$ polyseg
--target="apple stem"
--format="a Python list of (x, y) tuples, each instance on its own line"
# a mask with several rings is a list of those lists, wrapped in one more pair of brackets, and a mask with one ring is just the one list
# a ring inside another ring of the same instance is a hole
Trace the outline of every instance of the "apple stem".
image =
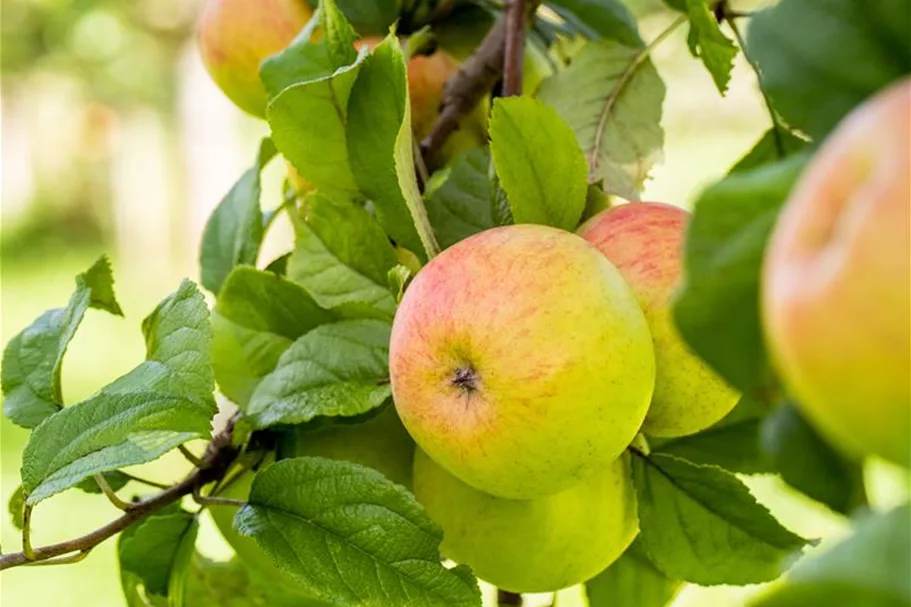
[(500, 589), (498, 592), (498, 604), (500, 607), (515, 606), (522, 606), (522, 599), (521, 595)]

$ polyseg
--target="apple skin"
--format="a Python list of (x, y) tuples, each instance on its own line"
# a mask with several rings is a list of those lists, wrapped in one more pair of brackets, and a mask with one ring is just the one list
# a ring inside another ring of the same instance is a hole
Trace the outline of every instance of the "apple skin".
[[(286, 435), (280, 446), (281, 457), (313, 456), (353, 462), (376, 469), (393, 482), (411, 488), (415, 445), (397, 417), (394, 407), (389, 405), (375, 417), (362, 423), (347, 425), (331, 425), (315, 430), (306, 430), (302, 427), (293, 428)], [(210, 509), (216, 526), (240, 559), (259, 575), (297, 593), (302, 593), (292, 579), (275, 566), (259, 546), (254, 538), (240, 535), (234, 530), (233, 520), (238, 508), (227, 506), (218, 506)], [(243, 501), (248, 499), (254, 473), (246, 472), (217, 495)], [(311, 598), (305, 605), (326, 605)], [(273, 461), (271, 455), (267, 462)]]
[(259, 66), (262, 61), (284, 49), (298, 34), (313, 14), (313, 9), (303, 0), (206, 0), (196, 27), (197, 42), (203, 62), (212, 78), (221, 89), (238, 107), (256, 117), (264, 118), (268, 99), (267, 94), (259, 76)]
[(686, 231), (690, 215), (687, 211), (670, 205), (658, 203), (628, 203), (605, 210), (587, 221), (579, 230), (579, 234), (598, 248), (619, 270), (635, 293), (648, 321), (654, 345), (657, 369), (654, 395), (642, 429), (646, 434), (663, 437), (677, 437), (692, 434), (713, 425), (733, 409), (739, 398), (738, 394), (703, 361), (691, 351), (677, 331), (672, 316), (672, 298), (682, 275), (682, 260)]
[(441, 466), (475, 488), (500, 497), (523, 499), (559, 492), (590, 477), (618, 457), (635, 437), (645, 416), (654, 384), (655, 365), (648, 326), (633, 294), (617, 270), (593, 246), (572, 233), (540, 225), (517, 225), (489, 229), (455, 244), (426, 264), (408, 287), (394, 320), (390, 346), (390, 375), (396, 408), (403, 423), (420, 447)]
[(445, 557), (459, 563), (469, 565), (478, 577), (505, 590), (518, 593), (556, 591), (588, 580), (613, 563), (632, 542), (638, 532), (635, 493), (630, 474), (629, 456), (625, 454), (585, 481), (561, 492), (529, 500), (514, 500), (495, 497), (472, 488), (436, 464), (419, 449), (414, 468), (414, 493), (430, 517), (443, 527), (444, 535), (441, 549)]
[(774, 364), (791, 394), (811, 422), (836, 445), (856, 456), (874, 454), (908, 467), (911, 456), (911, 313), (911, 182), (911, 79), (905, 79), (884, 89), (853, 110), (823, 142), (791, 192), (770, 239), (763, 267), (762, 312), (768, 345)]

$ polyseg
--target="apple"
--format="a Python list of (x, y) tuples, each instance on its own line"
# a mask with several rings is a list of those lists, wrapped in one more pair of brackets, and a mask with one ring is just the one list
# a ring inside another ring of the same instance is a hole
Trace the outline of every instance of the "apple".
[(689, 213), (677, 207), (658, 203), (627, 203), (601, 212), (583, 224), (578, 233), (594, 245), (616, 266), (633, 290), (646, 316), (654, 344), (657, 371), (653, 399), (643, 425), (645, 434), (663, 437), (678, 437), (694, 433), (713, 425), (731, 411), (738, 400), (738, 394), (704, 362), (690, 350), (678, 332), (672, 318), (672, 297), (682, 275), (682, 258)]
[(303, 0), (206, 0), (197, 25), (197, 41), (203, 61), (210, 75), (223, 92), (240, 108), (257, 117), (264, 118), (268, 99), (267, 94), (259, 76), (259, 66), (262, 61), (284, 49), (298, 34), (313, 14), (313, 9)]
[(654, 385), (655, 365), (648, 326), (633, 294), (618, 271), (593, 246), (574, 234), (542, 225), (517, 225), (489, 229), (453, 245), (424, 266), (408, 287), (394, 320), (390, 346), (390, 377), (396, 408), (404, 425), (422, 449), (441, 466), (471, 486), (503, 498), (530, 498), (563, 491), (600, 471), (622, 453), (636, 435), (645, 416)]
[(911, 462), (911, 265), (911, 101), (911, 79), (906, 78), (881, 91), (854, 109), (823, 142), (790, 193), (769, 241), (762, 274), (762, 315), (771, 358), (786, 386), (812, 424), (843, 450), (858, 456), (874, 454), (906, 466)]
[[(415, 445), (397, 417), (394, 406), (389, 405), (372, 419), (358, 424), (342, 424), (330, 425), (314, 430), (299, 425), (288, 431), (280, 446), (280, 457), (314, 456), (353, 462), (376, 469), (390, 480), (411, 489)], [(249, 566), (259, 575), (297, 592), (301, 592), (292, 579), (271, 563), (270, 557), (263, 552), (254, 538), (240, 535), (234, 530), (233, 520), (238, 508), (220, 505), (210, 509), (216, 525), (227, 542), (235, 551), (239, 559)], [(248, 470), (229, 484), (218, 496), (244, 501), (248, 500), (254, 474)], [(270, 463), (274, 458), (270, 456), (265, 463)]]
[(459, 563), (469, 565), (478, 577), (505, 590), (517, 593), (554, 591), (589, 580), (614, 562), (632, 542), (638, 532), (635, 493), (630, 474), (629, 458), (626, 453), (581, 483), (560, 492), (528, 500), (516, 500), (499, 498), (474, 489), (440, 467), (419, 449), (414, 466), (414, 493), (430, 517), (442, 527), (444, 535), (441, 549), (445, 557)]
[(407, 488), (411, 487), (412, 466), (415, 444), (399, 419), (393, 406), (389, 405), (384, 410), (368, 421), (352, 424), (336, 423), (313, 430), (304, 425), (298, 426), (290, 431), (287, 438), (282, 444), (279, 455), (285, 457), (315, 456), (352, 462), (373, 468), (383, 474), (386, 478)]

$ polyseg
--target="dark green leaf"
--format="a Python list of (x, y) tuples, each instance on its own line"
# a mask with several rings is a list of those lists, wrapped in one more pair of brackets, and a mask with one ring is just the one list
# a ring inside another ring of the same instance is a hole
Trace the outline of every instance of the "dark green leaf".
[(911, 72), (911, 4), (906, 0), (784, 0), (750, 18), (747, 52), (759, 65), (764, 89), (787, 122), (816, 139), (821, 139), (852, 109), (869, 96), (893, 81)]
[(495, 226), (501, 226), (512, 225), (515, 223), (506, 194), (500, 183), (499, 179), (496, 174), (491, 161), (489, 169), (489, 203), (491, 210), (492, 218)]
[(756, 474), (771, 473), (776, 470), (761, 449), (760, 434), (763, 420), (768, 408), (747, 397), (742, 397), (737, 406), (724, 418), (713, 426), (696, 434), (668, 440), (648, 439), (653, 451), (673, 455), (696, 464), (714, 465), (733, 472), (743, 474)]
[(791, 404), (779, 407), (771, 414), (762, 427), (762, 446), (775, 468), (786, 482), (810, 497), (825, 504), (837, 512), (845, 514), (864, 504), (865, 498), (862, 466), (859, 461), (851, 461), (823, 440)]
[[(115, 470), (108, 472), (104, 472), (102, 475), (104, 479), (115, 492), (123, 488), (130, 480), (126, 475), (119, 471)], [(103, 493), (94, 476), (85, 479), (81, 482), (74, 486), (77, 488), (88, 493), (97, 494)]]
[(235, 269), (225, 283), (215, 304), (212, 317), (213, 341), (212, 356), (216, 380), (222, 393), (244, 409), (255, 387), (263, 377), (273, 370), (281, 354), (300, 336), (318, 326), (336, 320), (335, 314), (321, 309), (302, 286), (271, 273), (241, 266)]
[(770, 164), (801, 151), (806, 148), (807, 142), (797, 137), (790, 131), (781, 127), (767, 131), (748, 153), (739, 160), (731, 169), (730, 173), (744, 172), (766, 164)]
[(193, 558), (186, 582), (185, 603), (187, 607), (328, 607), (328, 604), (291, 593), (285, 586), (256, 576), (256, 572), (236, 559), (226, 562), (218, 562), (210, 560), (197, 553)]
[(127, 528), (121, 535), (118, 544), (118, 556), (122, 579), (127, 586), (138, 580), (144, 587), (146, 594), (172, 598), (170, 605), (182, 605), (183, 590), (182, 585), (175, 581), (186, 574), (199, 526), (196, 516), (189, 512), (175, 508), (169, 508)]
[[(372, 0), (368, 2), (361, 0), (335, 0), (335, 3), (356, 31), (364, 35), (385, 35), (399, 16), (399, 12), (403, 2), (399, 0)], [(310, 4), (315, 7), (319, 4), (318, 0), (309, 0)]]
[[(262, 69), (262, 78), (273, 95), (267, 110), (267, 115), (276, 147), (298, 172), (324, 194), (342, 199), (348, 199), (358, 195), (358, 190), (349, 162), (346, 132), (348, 99), (367, 49), (361, 52), (355, 62), (348, 66), (333, 69), (325, 44), (305, 43), (301, 47), (313, 63), (313, 71), (304, 76), (298, 73), (288, 74), (280, 55), (265, 62)], [(300, 79), (297, 83), (288, 84), (295, 79)], [(293, 57), (292, 64), (298, 66)]]
[(638, 27), (634, 16), (621, 0), (550, 0), (546, 4), (565, 20), (590, 39), (596, 39), (603, 38), (617, 41), (629, 47), (643, 47), (643, 42), (639, 34)]
[(415, 229), (406, 199), (409, 194), (403, 180), (414, 182), (414, 162), (406, 162), (403, 167), (397, 157), (400, 138), (407, 138), (408, 158), (412, 159), (411, 123), (408, 96), (406, 67), (400, 44), (393, 34), (376, 47), (361, 69), (349, 99), (347, 138), (352, 168), (358, 185), (363, 193), (373, 201), (380, 224), (394, 240), (417, 254), (424, 255), (424, 248)]
[(654, 565), (670, 578), (706, 585), (729, 584), (742, 585), (773, 580), (781, 574), (786, 560), (806, 542), (782, 527), (735, 476), (717, 467), (696, 465), (666, 454), (655, 453), (646, 458), (638, 456), (633, 458), (633, 473), (637, 492), (642, 543)]
[(212, 213), (204, 230), (200, 253), (201, 284), (216, 295), (234, 266), (243, 264), (252, 265), (256, 262), (264, 234), (264, 218), (260, 206), (261, 185), (259, 175), (276, 153), (275, 147), (269, 139), (264, 139), (261, 143), (256, 163), (246, 171)]
[(701, 58), (703, 63), (711, 75), (720, 93), (724, 94), (730, 81), (733, 61), (739, 51), (733, 41), (724, 35), (717, 20), (710, 10), (706, 0), (686, 0), (686, 10), (690, 23), (690, 30), (688, 38), (688, 45), (693, 56)]
[(553, 109), (536, 100), (526, 97), (496, 98), (493, 109), (490, 127), (492, 154), (500, 182), (507, 195), (513, 218), (518, 223), (533, 223), (547, 225), (571, 231), (577, 227), (586, 202), (587, 180), (586, 160), (572, 130)]
[(561, 116), (573, 129), (589, 165), (588, 182), (595, 183), (603, 180), (605, 191), (630, 199), (638, 199), (642, 185), (654, 163), (661, 158), (664, 137), (660, 122), (666, 87), (649, 59), (644, 58), (645, 49), (632, 48), (613, 41), (604, 40), (587, 44), (569, 67), (544, 81), (537, 94), (540, 99), (556, 108)]
[(308, 199), (308, 221), (296, 221), (297, 246), (288, 263), (288, 277), (302, 285), (320, 306), (350, 317), (374, 317), (391, 319), (396, 306), (394, 296), (388, 287), (387, 274), (396, 262), (390, 243), (363, 209), (350, 205), (338, 205), (318, 195)]
[(205, 299), (193, 283), (185, 281), (177, 291), (163, 301), (142, 323), (147, 345), (147, 360), (85, 401), (60, 411), (45, 420), (33, 431), (23, 453), (21, 476), (28, 503), (32, 505), (95, 474), (151, 461), (183, 442), (210, 434), (210, 421), (215, 412), (213, 375), (211, 361), (211, 331)]
[(670, 604), (682, 585), (680, 582), (669, 579), (654, 566), (637, 539), (616, 562), (592, 579), (584, 584), (589, 607), (663, 607)]
[(425, 193), (425, 201), (428, 215), (440, 245), (444, 249), (469, 236), (494, 226), (490, 197), (490, 184), (488, 176), (490, 157), (486, 149), (473, 149), (456, 156), (446, 168), (434, 174)]
[(704, 359), (733, 386), (746, 394), (770, 382), (771, 372), (762, 334), (759, 313), (759, 293), (760, 271), (766, 243), (781, 207), (806, 161), (806, 156), (800, 155), (746, 172), (732, 174), (704, 191), (696, 201), (685, 247), (685, 280), (675, 302), (674, 315), (680, 333), (698, 355)]
[(381, 406), (392, 395), (389, 383), (388, 358), (390, 326), (385, 322), (374, 320), (353, 320), (320, 326), (294, 342), (282, 355), (275, 370), (263, 379), (254, 392), (246, 409), (247, 417), (256, 429), (278, 424), (293, 424), (305, 422), (317, 417), (356, 416)]
[(411, 604), (429, 607), (481, 607), (481, 598), (477, 583), (466, 567), (447, 569), (440, 563), (439, 546), (443, 534), (408, 492), (371, 469), (351, 463), (320, 458), (295, 458), (280, 461), (259, 472), (253, 482), (248, 505), (240, 509), (235, 518), (235, 527), (244, 535), (253, 536), (275, 564), (305, 587), (327, 601), (374, 607)]
[(3, 413), (14, 423), (26, 428), (34, 428), (42, 421), (62, 408), (61, 367), (66, 350), (88, 308), (102, 309), (118, 316), (124, 316), (113, 293), (113, 275), (108, 257), (101, 257), (85, 272), (76, 277), (76, 289), (66, 307), (49, 310), (36, 319), (31, 325), (10, 340), (4, 351), (0, 381), (4, 398)]
[(23, 527), (23, 515), (25, 500), (23, 489), (20, 484), (15, 490), (9, 500), (8, 505), (8, 509), (13, 525), (17, 530), (21, 530)]
[(907, 607), (911, 602), (911, 544), (911, 510), (907, 504), (885, 514), (869, 515), (858, 524), (854, 535), (816, 558), (807, 558), (792, 570), (784, 584), (774, 587), (768, 595), (753, 603), (753, 607), (801, 607), (821, 605), (844, 607)]

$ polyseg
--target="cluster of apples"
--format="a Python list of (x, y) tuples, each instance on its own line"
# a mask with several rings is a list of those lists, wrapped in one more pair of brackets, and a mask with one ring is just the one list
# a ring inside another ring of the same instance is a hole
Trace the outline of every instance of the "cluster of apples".
[(470, 565), (479, 578), (513, 592), (549, 592), (588, 580), (620, 557), (638, 532), (635, 497), (626, 450), (639, 432), (672, 438), (700, 431), (726, 416), (739, 396), (685, 346), (670, 317), (671, 298), (681, 275), (682, 249), (689, 213), (677, 207), (656, 203), (630, 203), (608, 209), (585, 223), (576, 234), (535, 224), (492, 228), (455, 244), (427, 264), (409, 286), (394, 321), (390, 351), (390, 371), (396, 412), (419, 447), (414, 464), (413, 492), (444, 531), (443, 552), (449, 559)]

